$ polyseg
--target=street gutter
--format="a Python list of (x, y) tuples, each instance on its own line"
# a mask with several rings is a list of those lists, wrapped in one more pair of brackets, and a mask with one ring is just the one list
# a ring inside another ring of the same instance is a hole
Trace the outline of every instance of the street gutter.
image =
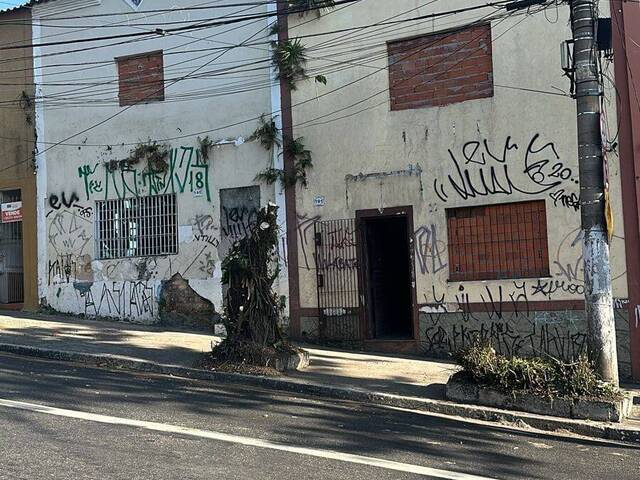
[(509, 424), (524, 428), (528, 427), (544, 431), (570, 433), (600, 439), (629, 442), (640, 446), (640, 424), (620, 424), (567, 419), (473, 405), (455, 403), (450, 401), (404, 396), (355, 388), (338, 387), (295, 379), (266, 377), (235, 373), (219, 372), (158, 363), (125, 356), (64, 351), (21, 345), (0, 343), (0, 352), (66, 362), (72, 362), (100, 368), (116, 369), (165, 375), (232, 385), (249, 386), (289, 393), (308, 395), (328, 399), (347, 400), (371, 405), (400, 408), (476, 420)]

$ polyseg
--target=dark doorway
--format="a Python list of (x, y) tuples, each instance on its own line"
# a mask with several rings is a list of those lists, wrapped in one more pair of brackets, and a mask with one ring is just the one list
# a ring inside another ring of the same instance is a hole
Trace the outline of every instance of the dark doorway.
[(408, 232), (408, 218), (404, 215), (363, 218), (364, 250), (366, 266), (364, 274), (367, 309), (371, 334), (374, 339), (413, 339), (412, 292), (411, 286), (410, 247)]

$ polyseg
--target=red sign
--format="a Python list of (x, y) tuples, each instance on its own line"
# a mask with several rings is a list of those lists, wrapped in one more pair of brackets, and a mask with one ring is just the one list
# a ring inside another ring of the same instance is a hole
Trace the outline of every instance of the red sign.
[(0, 204), (0, 209), (1, 219), (2, 223), (7, 223), (18, 222), (22, 221), (22, 202), (21, 201), (17, 202), (6, 203)]

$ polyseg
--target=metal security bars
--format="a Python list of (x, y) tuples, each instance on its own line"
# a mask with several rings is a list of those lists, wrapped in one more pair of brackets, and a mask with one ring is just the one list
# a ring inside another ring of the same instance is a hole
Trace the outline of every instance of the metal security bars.
[[(22, 303), (24, 299), (23, 247), (22, 243), (23, 237), (22, 221), (7, 223), (0, 223), (0, 303)], [(6, 203), (17, 202), (21, 201), (21, 190), (12, 190), (0, 192), (0, 203)]]
[(160, 195), (135, 198), (100, 201), (96, 202), (97, 219), (96, 224), (96, 251), (99, 259), (112, 259), (119, 258), (176, 254), (178, 250), (177, 215), (176, 198), (174, 194)]
[(315, 223), (315, 234), (318, 306), (320, 315), (319, 322), (319, 337), (321, 341), (354, 341), (362, 339), (359, 315), (359, 292), (356, 223), (355, 219), (323, 221)]

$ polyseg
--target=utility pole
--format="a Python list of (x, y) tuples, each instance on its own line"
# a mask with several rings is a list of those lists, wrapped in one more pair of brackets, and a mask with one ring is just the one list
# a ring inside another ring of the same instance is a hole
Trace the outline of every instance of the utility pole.
[(588, 342), (589, 356), (595, 363), (598, 372), (605, 381), (618, 385), (616, 338), (610, 270), (608, 233), (605, 216), (605, 182), (601, 131), (600, 102), (601, 88), (598, 72), (598, 49), (596, 39), (596, 0), (570, 0), (571, 20), (573, 38), (575, 94), (577, 106), (578, 154), (580, 191), (581, 221), (583, 240), (585, 307), (588, 328)]

